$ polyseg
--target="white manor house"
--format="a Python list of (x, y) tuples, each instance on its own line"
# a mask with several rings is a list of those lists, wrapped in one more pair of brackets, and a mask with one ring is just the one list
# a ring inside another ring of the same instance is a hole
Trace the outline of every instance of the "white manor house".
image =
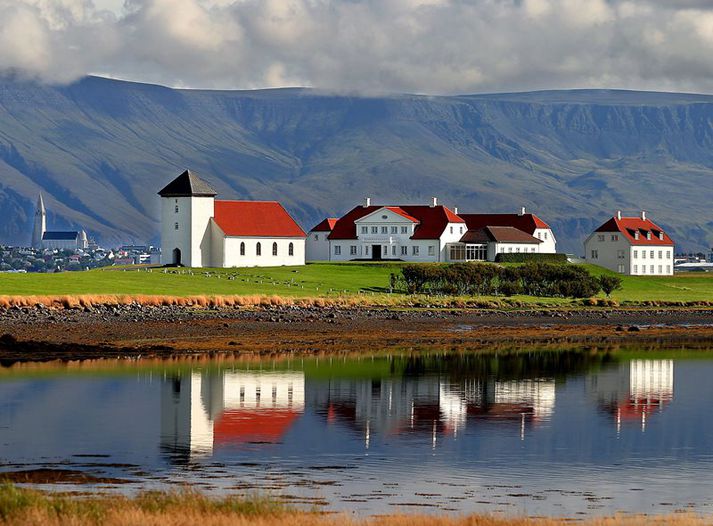
[(161, 263), (165, 265), (182, 265), (192, 267), (237, 267), (305, 265), (305, 233), (283, 207), (280, 203), (273, 201), (228, 201), (215, 199), (217, 193), (210, 185), (191, 172), (186, 170), (159, 192), (162, 201), (161, 220)]
[(499, 253), (554, 253), (556, 249), (556, 239), (550, 227), (534, 214), (527, 213), (523, 207), (519, 214), (459, 214), (457, 208), (452, 210), (438, 203), (435, 197), (429, 205), (371, 205), (371, 198), (366, 198), (364, 204), (357, 206), (340, 218), (327, 218), (314, 227), (307, 236), (306, 249), (306, 261), (395, 260), (423, 262), (494, 261)]

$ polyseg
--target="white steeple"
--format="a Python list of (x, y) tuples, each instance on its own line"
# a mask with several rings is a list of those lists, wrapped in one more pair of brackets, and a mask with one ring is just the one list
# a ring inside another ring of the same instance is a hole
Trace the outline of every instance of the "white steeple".
[(34, 217), (34, 223), (32, 239), (32, 248), (42, 248), (42, 239), (46, 229), (46, 212), (42, 196), (42, 194), (39, 194), (37, 205)]

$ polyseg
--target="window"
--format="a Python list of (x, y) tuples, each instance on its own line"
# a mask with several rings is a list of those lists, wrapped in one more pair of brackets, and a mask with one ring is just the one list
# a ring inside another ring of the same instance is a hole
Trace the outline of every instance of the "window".
[(513, 248), (512, 247), (508, 247), (508, 252), (512, 253), (513, 252)]
[(537, 232), (537, 237), (538, 239), (542, 239), (542, 235), (541, 232)]
[(412, 249), (412, 255), (414, 256), (418, 256), (419, 254), (419, 247), (417, 246), (413, 246)]
[(655, 251), (653, 250), (651, 250), (650, 253), (650, 258), (653, 259), (654, 259), (655, 255)]
[(240, 247), (240, 254), (241, 256), (245, 256), (245, 243), (243, 242), (241, 242)]
[(320, 235), (316, 234), (314, 236), (315, 241), (318, 241), (319, 240), (319, 236)]
[(293, 242), (290, 242), (288, 246), (288, 255), (290, 256), (294, 256), (294, 246)]
[(663, 273), (663, 267), (662, 265), (658, 265), (658, 273), (661, 274)]
[(638, 265), (634, 265), (633, 268), (633, 273), (636, 274), (638, 273)]
[(372, 226), (371, 229), (371, 233), (374, 234), (378, 234), (378, 227), (376, 226)]
[(364, 248), (364, 252), (366, 256), (368, 256), (370, 252), (369, 253), (370, 249), (369, 245), (366, 245)]
[(634, 259), (638, 259), (638, 250), (634, 250), (633, 253), (633, 257)]
[(605, 240), (605, 236), (603, 234), (599, 234), (601, 235), (598, 235), (598, 241), (600, 242), (604, 242)]
[(648, 253), (644, 250), (642, 250), (641, 255), (642, 255), (642, 259), (646, 259), (646, 254)]
[(401, 255), (405, 256), (406, 254), (407, 256), (407, 246), (401, 246)]
[(658, 252), (658, 259), (662, 259), (663, 257), (663, 252), (664, 251), (660, 250)]
[(384, 234), (388, 234), (388, 227), (386, 226), (382, 226), (381, 229), (381, 233)]
[(652, 274), (656, 273), (655, 272), (654, 268), (655, 269), (654, 265), (650, 265), (650, 273)]
[(548, 238), (548, 233), (546, 232), (544, 232), (544, 239), (547, 240)]
[(598, 259), (598, 250), (591, 250), (591, 258), (594, 259)]
[(430, 256), (434, 256), (435, 254), (435, 247), (431, 245), (429, 246), (428, 247), (428, 255)]
[(175, 205), (175, 213), (179, 213), (179, 206), (177, 205)]
[(382, 255), (384, 256), (388, 256), (389, 252), (389, 249), (388, 245), (384, 245), (382, 248)]
[(259, 241), (256, 245), (256, 254), (257, 256), (261, 256), (261, 244)]
[(652, 232), (648, 231), (647, 230), (646, 235), (647, 240), (650, 240), (651, 238), (651, 233)]
[(611, 237), (611, 241), (616, 242), (614, 241), (618, 241), (618, 235), (616, 234), (612, 234)]
[(334, 250), (334, 254), (338, 256), (341, 255), (341, 246), (337, 245), (335, 245)]
[(642, 265), (641, 270), (643, 271), (640, 273), (645, 274), (646, 274), (646, 265)]
[(408, 232), (408, 227), (406, 226), (402, 226), (401, 229), (401, 233), (403, 234), (407, 234)]
[(520, 247), (516, 247), (516, 253), (520, 253)]
[(397, 234), (398, 232), (398, 227), (396, 226), (392, 226), (391, 229), (391, 234)]
[(460, 234), (463, 234), (464, 228), (461, 226), (459, 229)]
[(666, 253), (666, 258), (669, 259), (670, 259), (671, 255), (671, 253), (672, 252), (668, 251)]
[(450, 226), (450, 233), (453, 234), (454, 232), (454, 227), (452, 226)]
[(666, 265), (666, 272), (667, 274), (671, 274), (671, 269), (670, 265)]
[(272, 254), (273, 256), (277, 256), (278, 254), (278, 246), (276, 242), (273, 242), (272, 249)]
[(350, 255), (357, 255), (357, 246), (355, 245), (351, 245), (350, 248)]
[(623, 250), (618, 250), (617, 253), (617, 258), (620, 259), (625, 259), (625, 251)]
[(466, 250), (464, 245), (460, 244), (453, 244), (449, 246), (449, 259), (452, 261), (460, 261), (466, 259)]
[(361, 233), (364, 234), (368, 234), (368, 227), (366, 226), (362, 226), (361, 229)]
[(382, 215), (381, 218), (383, 220), (387, 220), (388, 218), (388, 216), (386, 215)]
[(392, 251), (392, 256), (396, 256), (396, 247), (397, 249), (396, 245), (392, 245), (392, 246), (391, 249), (392, 247), (391, 253)]
[(620, 273), (624, 273), (624, 266), (623, 264), (619, 264), (618, 267), (618, 272)]
[(175, 230), (179, 230), (179, 223), (177, 222), (175, 223), (174, 224), (174, 228)]
[(466, 245), (466, 260), (479, 260), (483, 261), (487, 259), (487, 245)]

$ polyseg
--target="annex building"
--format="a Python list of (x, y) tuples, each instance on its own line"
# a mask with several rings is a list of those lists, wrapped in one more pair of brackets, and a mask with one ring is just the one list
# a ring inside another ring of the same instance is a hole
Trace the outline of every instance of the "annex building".
[(239, 267), (305, 265), (305, 233), (279, 202), (271, 201), (248, 201), (216, 200), (216, 190), (195, 174), (186, 170), (159, 192), (161, 199), (161, 263), (194, 267)]
[(46, 211), (42, 195), (39, 194), (34, 219), (32, 239), (32, 248), (39, 249), (74, 250), (88, 248), (88, 243), (87, 235), (84, 230), (74, 231), (65, 231), (47, 230), (46, 225)]
[(588, 262), (604, 267), (618, 273), (628, 275), (672, 275), (674, 260), (674, 242), (663, 229), (650, 220), (643, 210), (638, 217), (624, 217), (620, 211), (595, 230), (584, 242), (585, 258)]
[(311, 261), (396, 260), (424, 262), (494, 261), (499, 253), (554, 253), (556, 249), (556, 240), (550, 226), (535, 215), (527, 213), (524, 208), (517, 214), (459, 214), (457, 210), (440, 205), (435, 197), (429, 205), (371, 205), (371, 198), (366, 198), (364, 204), (355, 207), (340, 218), (327, 218), (314, 227), (308, 234), (306, 248), (306, 260)]

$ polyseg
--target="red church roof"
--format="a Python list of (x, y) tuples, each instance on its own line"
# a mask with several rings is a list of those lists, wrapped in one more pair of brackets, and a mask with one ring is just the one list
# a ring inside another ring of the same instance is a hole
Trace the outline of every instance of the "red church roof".
[(446, 207), (441, 205), (435, 206), (419, 205), (385, 206), (371, 206), (365, 207), (360, 205), (354, 208), (337, 221), (329, 237), (330, 240), (345, 239), (357, 239), (357, 234), (355, 221), (381, 209), (387, 209), (400, 215), (418, 224), (411, 239), (436, 239), (440, 237), (449, 223), (464, 223), (463, 219)]
[[(613, 217), (594, 231), (596, 232), (617, 232), (623, 234), (629, 243), (633, 245), (660, 246), (673, 246), (674, 242), (663, 230), (649, 219), (642, 219), (639, 217), (623, 217), (620, 219)], [(647, 233), (651, 232), (651, 238), (647, 240)], [(637, 231), (639, 235), (637, 240), (636, 236)], [(663, 240), (659, 237), (662, 233)]]
[(222, 444), (256, 442), (267, 442), (274, 443), (279, 441), (293, 424), (301, 415), (301, 413), (286, 409), (248, 410), (226, 410), (214, 424), (214, 444)]
[(312, 232), (331, 232), (338, 219), (339, 218), (326, 218), (310, 230)]
[(536, 229), (550, 229), (549, 225), (533, 214), (459, 214), (465, 221), (469, 230), (475, 230), (489, 226), (498, 227), (512, 227), (532, 235)]
[(304, 232), (279, 202), (271, 201), (226, 201), (216, 200), (214, 219), (226, 236), (241, 237), (306, 237)]

